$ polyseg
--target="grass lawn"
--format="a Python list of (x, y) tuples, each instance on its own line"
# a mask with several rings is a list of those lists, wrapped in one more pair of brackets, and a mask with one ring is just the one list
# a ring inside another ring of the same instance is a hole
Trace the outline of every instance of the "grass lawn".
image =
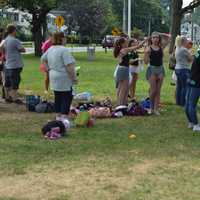
[[(98, 120), (93, 128), (76, 128), (70, 130), (70, 136), (56, 141), (46, 141), (41, 135), (40, 130), (43, 124), (55, 116), (51, 114), (43, 114), (29, 113), (22, 107), (0, 103), (0, 200), (199, 200), (200, 194), (199, 186), (200, 182), (200, 136), (187, 129), (186, 118), (182, 109), (174, 105), (174, 87), (170, 86), (171, 73), (167, 69), (167, 74), (162, 92), (162, 101), (165, 105), (161, 116), (141, 117), (126, 117), (122, 119), (116, 119)], [(97, 53), (95, 62), (88, 62), (85, 53), (73, 54), (81, 68), (78, 91), (90, 91), (97, 100), (109, 96), (115, 101), (115, 91), (112, 77), (116, 62), (112, 57), (111, 53)], [(24, 58), (25, 64), (21, 89), (21, 93), (31, 93), (43, 95), (43, 75), (39, 71), (39, 59), (27, 54)], [(137, 93), (138, 98), (147, 97), (148, 86), (143, 71), (138, 82)], [(129, 134), (136, 134), (136, 139), (129, 139)]]

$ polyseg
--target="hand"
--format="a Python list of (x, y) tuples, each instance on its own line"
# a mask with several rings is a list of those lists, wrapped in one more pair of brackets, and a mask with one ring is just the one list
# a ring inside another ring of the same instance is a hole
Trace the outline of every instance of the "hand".
[(71, 82), (73, 82), (73, 84), (77, 85), (78, 83), (78, 79), (75, 79)]

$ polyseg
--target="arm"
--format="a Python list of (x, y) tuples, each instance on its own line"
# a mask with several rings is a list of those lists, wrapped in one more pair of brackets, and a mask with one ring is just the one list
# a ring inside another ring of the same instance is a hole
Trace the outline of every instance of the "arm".
[(23, 47), (20, 49), (18, 50), (23, 53), (26, 52), (25, 48)]
[(147, 47), (144, 52), (144, 63), (147, 64), (150, 62), (150, 49), (151, 48)]
[(159, 33), (162, 39), (162, 44), (161, 45), (162, 49), (166, 49), (164, 48), (169, 44), (171, 37), (170, 35), (163, 33)]
[(3, 54), (4, 48), (4, 44), (5, 40), (2, 40), (0, 44), (0, 52), (2, 52)]
[(124, 47), (121, 51), (121, 53), (125, 55), (126, 54), (132, 51), (136, 50), (140, 48), (145, 44), (146, 40), (145, 40), (141, 42), (136, 46), (125, 48)]
[(69, 76), (73, 83), (76, 83), (77, 82), (77, 78), (76, 74), (75, 67), (74, 63), (70, 63), (72, 64), (68, 64), (66, 67), (67, 73), (68, 71)]
[(16, 40), (16, 48), (19, 50), (17, 51), (24, 53), (22, 52), (26, 52), (25, 48), (24, 48), (19, 40)]
[(188, 60), (189, 62), (193, 62), (194, 58), (194, 56), (189, 52), (188, 56)]
[(73, 83), (77, 83), (77, 80), (75, 66), (75, 60), (68, 51), (69, 50), (64, 50), (63, 55), (62, 54), (63, 58), (63, 59), (65, 66), (67, 73), (68, 71), (69, 77), (72, 81)]
[(41, 56), (41, 62), (49, 72), (48, 60), (47, 57), (47, 52), (45, 53)]

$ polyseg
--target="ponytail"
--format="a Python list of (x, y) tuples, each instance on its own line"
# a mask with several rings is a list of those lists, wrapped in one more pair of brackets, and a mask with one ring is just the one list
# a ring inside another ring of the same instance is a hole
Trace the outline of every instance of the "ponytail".
[(114, 49), (114, 53), (113, 53), (115, 58), (117, 58), (118, 57), (120, 52), (122, 48), (122, 44), (127, 40), (124, 38), (120, 38), (115, 42)]

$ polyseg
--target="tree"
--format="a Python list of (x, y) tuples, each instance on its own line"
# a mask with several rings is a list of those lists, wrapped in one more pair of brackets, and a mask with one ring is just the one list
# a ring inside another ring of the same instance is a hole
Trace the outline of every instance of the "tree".
[[(161, 32), (165, 31), (169, 31), (169, 27), (168, 23), (163, 24), (163, 22), (168, 20), (163, 20), (165, 16), (164, 17), (164, 12), (162, 8), (160, 0), (150, 0), (152, 1), (146, 0), (134, 0), (132, 4), (132, 28), (135, 27), (140, 29), (147, 34), (149, 30), (149, 26), (148, 28), (149, 23), (151, 23), (151, 30), (156, 30)], [(123, 0), (108, 0), (110, 1), (112, 5), (113, 11), (118, 17), (120, 26), (122, 27), (123, 11)]]
[(106, 0), (86, 0), (82, 1), (78, 0), (63, 0), (59, 8), (66, 11), (66, 19), (69, 30), (76, 30), (78, 34), (79, 32), (80, 38), (80, 42), (89, 42), (89, 40), (92, 40), (97, 39), (103, 35), (109, 30), (111, 33), (111, 29), (110, 24), (116, 24), (115, 21), (117, 21), (114, 15), (113, 15), (110, 3)]
[(176, 35), (180, 35), (181, 21), (185, 13), (193, 11), (193, 9), (199, 6), (200, 4), (200, 0), (194, 0), (187, 6), (183, 8), (183, 0), (172, 0), (172, 6), (171, 4), (172, 9), (171, 22), (171, 41), (169, 51), (169, 53), (172, 53), (174, 47)]
[(32, 15), (32, 18), (30, 22), (31, 24), (31, 31), (33, 35), (34, 45), (35, 43), (35, 55), (37, 56), (41, 56), (42, 53), (41, 48), (42, 42), (45, 38), (46, 18), (48, 12), (56, 6), (56, 0), (39, 0), (41, 1), (35, 0), (8, 0), (8, 4), (13, 7), (17, 8), (21, 10), (25, 10), (26, 11)]

